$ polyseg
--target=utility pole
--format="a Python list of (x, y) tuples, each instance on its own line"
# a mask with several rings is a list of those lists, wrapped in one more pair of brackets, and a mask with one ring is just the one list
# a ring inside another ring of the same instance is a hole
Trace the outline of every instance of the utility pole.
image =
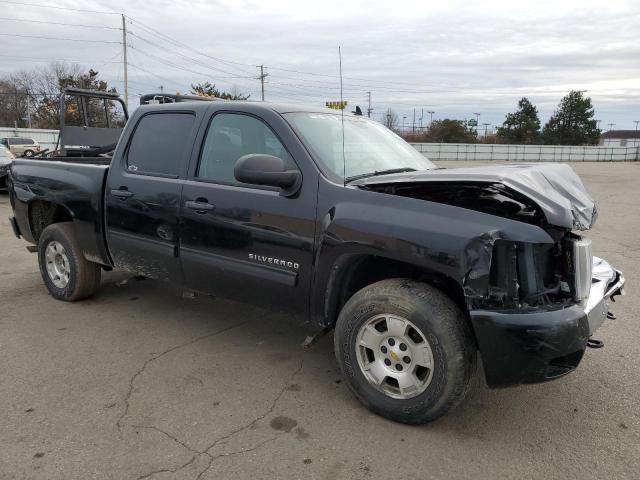
[(371, 116), (372, 111), (371, 104), (371, 91), (369, 91), (367, 92), (368, 98), (368, 104), (367, 115), (369, 119)]
[(488, 125), (489, 127), (490, 123), (483, 123), (483, 126), (485, 126), (485, 131), (484, 136), (485, 140), (487, 137)]
[(260, 74), (257, 78), (261, 83), (261, 96), (263, 103), (265, 100), (264, 81), (267, 76), (269, 76), (269, 74), (264, 72), (264, 65), (260, 65)]
[(122, 21), (123, 43), (123, 56), (124, 78), (124, 102), (128, 110), (128, 77), (127, 54), (127, 37), (126, 22), (125, 15), (123, 14), (121, 15)]
[(476, 134), (477, 136), (479, 122), (479, 118), (481, 114), (479, 112), (475, 112), (472, 114), (476, 116)]
[(163, 87), (164, 89), (163, 85), (161, 85), (159, 86), (160, 92), (161, 93), (163, 93)]
[(609, 125), (610, 129), (610, 132), (613, 128), (613, 126), (617, 125), (614, 123), (608, 123), (610, 124), (606, 124)]
[(424, 117), (424, 110), (422, 107), (421, 111), (421, 115), (419, 120), (420, 124), (420, 130), (422, 133), (423, 126), (422, 122)]
[(14, 122), (16, 130), (18, 128), (18, 124), (21, 119), (20, 105), (19, 98), (19, 93), (17, 87), (15, 87), (15, 118)]
[(405, 132), (405, 121), (407, 117), (405, 116), (407, 115), (403, 115), (402, 128), (402, 130), (401, 130), (404, 135)]
[(416, 112), (414, 107), (413, 112), (412, 130), (412, 134), (415, 135), (415, 124), (416, 116), (415, 118)]
[(27, 93), (26, 102), (27, 124), (29, 129), (33, 128), (32, 127), (32, 123), (30, 105), (30, 97)]
[(640, 124), (640, 120), (634, 120), (633, 123), (635, 123), (635, 128), (636, 136), (637, 138), (638, 126), (639, 122)]
[(434, 111), (430, 111), (426, 112), (430, 115), (430, 119), (429, 128), (431, 130), (433, 115), (436, 112)]

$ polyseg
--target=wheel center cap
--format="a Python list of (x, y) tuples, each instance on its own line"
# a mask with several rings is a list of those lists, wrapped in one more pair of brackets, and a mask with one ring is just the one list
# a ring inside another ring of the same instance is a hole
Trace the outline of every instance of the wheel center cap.
[(390, 356), (394, 361), (398, 362), (400, 361), (400, 357), (394, 351), (390, 351)]

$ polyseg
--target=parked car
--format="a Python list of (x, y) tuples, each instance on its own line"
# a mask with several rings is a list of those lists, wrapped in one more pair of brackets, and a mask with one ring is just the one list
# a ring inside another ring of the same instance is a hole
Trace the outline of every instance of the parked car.
[(34, 140), (30, 138), (20, 137), (6, 137), (1, 139), (0, 138), (0, 143), (10, 150), (16, 157), (31, 157), (41, 150), (41, 146)]
[(622, 273), (592, 254), (591, 242), (584, 234), (596, 221), (596, 207), (579, 178), (568, 165), (546, 164), (439, 169), (386, 127), (362, 117), (310, 108), (243, 102), (181, 102), (139, 107), (127, 124), (111, 158), (16, 160), (11, 168), (10, 201), (13, 208), (11, 223), (16, 235), (37, 246), (40, 272), (52, 297), (73, 302), (97, 293), (102, 269), (120, 269), (148, 277), (173, 281), (189, 288), (284, 310), (309, 319), (333, 334), (336, 359), (352, 392), (369, 409), (391, 419), (408, 423), (422, 423), (436, 419), (460, 403), (468, 389), (480, 354), (489, 387), (541, 382), (562, 376), (576, 369), (588, 346), (600, 346), (591, 337), (608, 316), (609, 300), (623, 291)]
[(0, 188), (6, 188), (10, 165), (15, 157), (7, 148), (0, 144)]

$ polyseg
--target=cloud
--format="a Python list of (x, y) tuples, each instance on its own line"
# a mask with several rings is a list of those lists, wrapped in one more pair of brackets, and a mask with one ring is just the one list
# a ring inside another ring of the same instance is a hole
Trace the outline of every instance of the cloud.
[[(436, 110), (435, 117), (469, 118), (472, 112), (482, 112), (481, 122), (501, 123), (505, 113), (514, 109), (519, 98), (528, 95), (539, 107), (542, 118), (548, 117), (565, 93), (572, 89), (586, 89), (604, 123), (613, 121), (621, 128), (632, 128), (632, 121), (640, 115), (640, 51), (636, 38), (640, 27), (640, 10), (635, 1), (553, 1), (519, 2), (497, 1), (473, 2), (463, 1), (377, 2), (328, 0), (320, 2), (280, 1), (211, 1), (177, 2), (150, 0), (140, 5), (118, 0), (83, 4), (82, 8), (123, 12), (135, 20), (128, 27), (131, 33), (130, 74), (132, 93), (159, 89), (187, 91), (189, 84), (210, 79), (225, 90), (235, 86), (257, 98), (259, 94), (256, 65), (264, 64), (268, 70), (267, 99), (317, 104), (339, 96), (337, 45), (343, 46), (344, 93), (350, 104), (365, 105), (367, 92), (371, 91), (374, 115), (393, 107), (400, 115), (412, 115), (413, 108)], [(12, 51), (30, 57), (85, 59), (83, 65), (101, 64), (103, 74), (121, 89), (122, 75), (119, 61), (119, 46), (20, 39), (12, 42)], [(32, 19), (119, 27), (119, 16), (20, 7)], [(118, 40), (119, 31), (45, 26), (36, 30), (42, 35)], [(32, 60), (6, 63), (3, 69), (33, 67)], [(162, 34), (180, 41), (208, 57), (169, 43)], [(25, 32), (17, 23), (6, 22), (6, 32)], [(5, 12), (17, 11), (18, 7), (7, 6)], [(247, 65), (217, 61), (213, 57)]]

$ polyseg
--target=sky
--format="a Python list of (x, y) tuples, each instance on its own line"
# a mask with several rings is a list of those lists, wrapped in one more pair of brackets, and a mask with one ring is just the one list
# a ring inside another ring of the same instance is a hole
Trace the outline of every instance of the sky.
[(592, 100), (601, 129), (634, 129), (640, 117), (640, 0), (478, 1), (336, 1), (240, 0), (177, 1), (149, 0), (144, 2), (110, 1), (0, 2), (0, 38), (4, 47), (0, 53), (0, 75), (42, 67), (52, 61), (66, 61), (97, 69), (103, 78), (123, 92), (122, 37), (120, 12), (125, 14), (128, 38), (129, 103), (133, 108), (139, 94), (157, 91), (188, 93), (190, 84), (207, 81), (226, 91), (234, 89), (260, 101), (259, 65), (265, 65), (265, 97), (267, 101), (315, 105), (340, 98), (338, 45), (342, 51), (343, 96), (351, 108), (358, 104), (366, 112), (369, 91), (373, 118), (379, 119), (391, 108), (408, 129), (414, 123), (428, 125), (431, 110), (433, 118), (470, 119), (480, 112), (479, 123), (490, 128), (503, 122), (505, 114), (516, 109), (518, 100), (525, 95), (537, 106), (543, 123), (550, 117), (562, 97), (571, 90), (585, 90)]

